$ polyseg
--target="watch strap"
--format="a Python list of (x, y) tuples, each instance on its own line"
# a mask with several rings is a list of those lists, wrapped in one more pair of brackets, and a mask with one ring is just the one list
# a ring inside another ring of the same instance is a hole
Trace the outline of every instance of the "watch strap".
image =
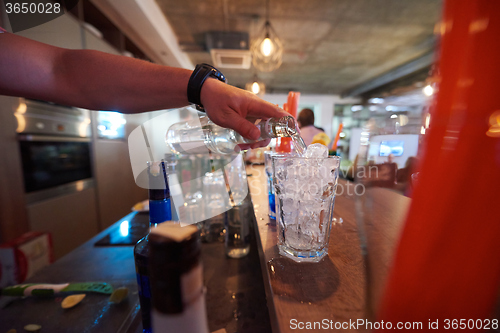
[(226, 83), (226, 78), (219, 70), (212, 66), (204, 63), (196, 65), (195, 69), (191, 75), (188, 84), (187, 93), (188, 101), (203, 108), (200, 97), (202, 87), (204, 83), (208, 77), (212, 77), (217, 79), (222, 82)]

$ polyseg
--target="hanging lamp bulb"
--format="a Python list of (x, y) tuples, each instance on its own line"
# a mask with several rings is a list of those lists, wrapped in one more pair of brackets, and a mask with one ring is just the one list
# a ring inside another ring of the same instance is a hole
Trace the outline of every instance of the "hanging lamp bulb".
[(267, 57), (270, 56), (273, 51), (273, 46), (268, 33), (265, 38), (262, 42), (260, 48), (260, 49), (263, 55)]
[(253, 65), (261, 72), (270, 72), (280, 67), (282, 60), (283, 47), (276, 33), (272, 27), (269, 20), (269, 0), (267, 0), (266, 19), (263, 29), (256, 36), (253, 40), (251, 48), (252, 60)]
[(259, 94), (260, 90), (260, 87), (258, 82), (256, 81), (252, 83), (251, 89), (254, 94)]
[(255, 94), (260, 96), (264, 94), (265, 94), (265, 84), (257, 78), (257, 75), (254, 75), (253, 79), (245, 85), (245, 89)]

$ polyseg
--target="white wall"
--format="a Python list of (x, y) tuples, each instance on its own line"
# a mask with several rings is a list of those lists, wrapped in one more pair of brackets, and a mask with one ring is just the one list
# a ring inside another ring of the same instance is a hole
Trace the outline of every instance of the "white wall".
[(82, 36), (81, 27), (77, 19), (68, 14), (66, 14), (48, 22), (32, 28), (16, 33), (18, 35), (47, 44), (59, 47), (73, 49), (82, 49)]
[[(359, 98), (342, 98), (338, 95), (313, 95), (301, 94), (299, 99), (298, 112), (304, 108), (309, 108), (313, 109), (315, 116), (315, 125), (323, 128), (328, 136), (333, 140), (335, 134), (338, 128), (332, 129), (332, 122), (334, 114), (334, 104), (344, 104), (359, 103)], [(288, 94), (265, 94), (262, 98), (268, 102), (282, 106), (287, 100)]]
[(90, 32), (86, 29), (83, 28), (83, 35), (84, 39), (83, 46), (86, 49), (96, 50), (116, 55), (120, 55), (120, 52), (117, 50), (106, 41), (103, 39), (96, 36)]

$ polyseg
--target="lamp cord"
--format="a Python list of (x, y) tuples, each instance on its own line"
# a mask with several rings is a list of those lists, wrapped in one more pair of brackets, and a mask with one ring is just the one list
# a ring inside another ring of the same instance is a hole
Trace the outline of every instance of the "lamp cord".
[(270, 4), (270, 0), (266, 0), (266, 26), (269, 22), (269, 18)]
[(224, 27), (225, 31), (229, 31), (229, 15), (228, 4), (228, 0), (223, 0), (223, 9), (224, 23)]

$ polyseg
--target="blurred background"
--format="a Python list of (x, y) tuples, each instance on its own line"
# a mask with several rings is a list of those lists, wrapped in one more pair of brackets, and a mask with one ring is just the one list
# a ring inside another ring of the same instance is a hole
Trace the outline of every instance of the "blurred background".
[[(241, 0), (184, 0), (81, 0), (66, 14), (48, 23), (17, 33), (23, 36), (60, 47), (79, 49), (92, 49), (166, 65), (193, 69), (196, 64), (204, 62), (214, 65), (226, 75), (229, 84), (252, 91), (268, 101), (283, 106), (290, 91), (300, 92), (298, 111), (308, 108), (314, 111), (314, 125), (321, 128), (332, 139), (339, 134), (336, 153), (342, 157), (342, 176), (350, 179), (349, 170), (355, 162), (367, 123), (375, 121), (380, 137), (372, 142), (368, 158), (375, 163), (395, 162), (398, 169), (404, 169), (410, 157), (419, 157), (421, 140), (429, 123), (427, 111), (433, 95), (433, 69), (438, 59), (436, 53), (442, 2), (435, 0)], [(135, 115), (88, 111), (0, 95), (0, 143), (3, 161), (0, 165), (0, 242), (8, 241), (30, 230), (48, 231), (52, 234), (56, 258), (64, 255), (128, 213), (134, 204), (147, 198), (147, 192), (135, 184), (128, 154), (127, 137), (135, 127), (167, 111), (163, 110)], [(50, 164), (66, 165), (66, 170), (41, 169), (34, 166)], [(59, 145), (47, 144), (47, 136), (67, 137)], [(394, 190), (407, 194), (407, 181), (398, 184), (394, 179)], [(10, 26), (3, 6), (0, 25), (9, 30)], [(40, 186), (30, 187), (37, 178)], [(76, 126), (76, 132), (67, 131), (72, 126)], [(73, 119), (66, 118), (69, 109)]]

